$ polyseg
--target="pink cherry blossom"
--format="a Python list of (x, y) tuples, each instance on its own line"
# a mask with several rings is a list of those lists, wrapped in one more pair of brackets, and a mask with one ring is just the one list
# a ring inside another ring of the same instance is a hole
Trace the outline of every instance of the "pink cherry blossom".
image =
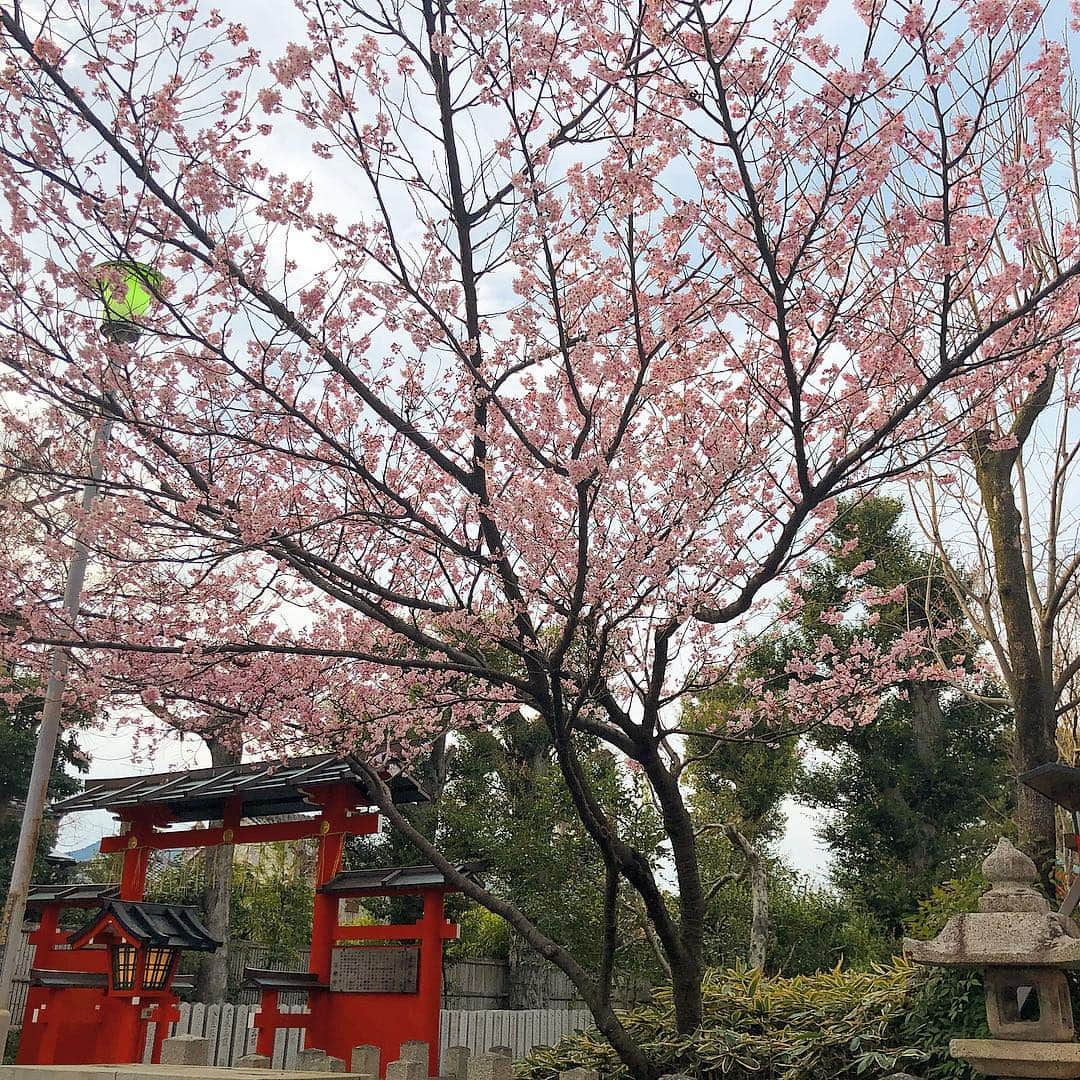
[[(522, 708), (544, 717), (570, 780), (580, 741), (599, 738), (635, 764), (670, 822), (686, 824), (676, 732), (682, 702), (733, 676), (749, 640), (800, 614), (798, 579), (836, 546), (830, 529), (843, 502), (944, 459), (1052, 364), (1074, 364), (1080, 313), (1080, 232), (1069, 200), (1055, 200), (1050, 230), (1035, 213), (1067, 164), (1066, 44), (1032, 35), (1033, 7), (967, 0), (948, 8), (859, 0), (861, 42), (825, 40), (819, 0), (742, 18), (660, 0), (631, 10), (611, 0), (434, 0), (432, 24), (407, 7), (300, 0), (307, 38), (268, 58), (251, 45), (261, 35), (188, 1), (58, 3), (0, 12), (4, 55), (0, 67), (0, 300), (4, 534), (0, 538), (0, 656), (22, 670), (43, 671), (50, 644), (64, 642), (75, 656), (70, 698), (118, 716), (219, 732), (249, 752), (285, 754), (319, 747), (406, 766), (446, 730), (489, 724)], [(864, 723), (904, 679), (959, 678), (916, 629), (884, 650), (868, 636), (824, 638), (771, 678), (745, 684), (745, 709), (714, 736)], [(167, 279), (135, 345), (102, 338), (98, 264), (130, 260), (153, 264)], [(77, 533), (91, 546), (93, 568), (77, 626), (59, 614), (65, 566)], [(91, 429), (111, 419), (103, 495), (84, 516), (77, 508)], [(629, 886), (648, 898), (660, 887), (600, 820), (593, 832)], [(903, 599), (871, 588), (868, 560), (826, 625)], [(671, 856), (690, 927), (699, 903), (691, 830)], [(701, 976), (675, 924), (665, 939), (677, 980)]]

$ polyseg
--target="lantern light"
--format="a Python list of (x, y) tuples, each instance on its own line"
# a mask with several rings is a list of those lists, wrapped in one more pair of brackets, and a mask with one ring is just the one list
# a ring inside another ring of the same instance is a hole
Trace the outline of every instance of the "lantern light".
[(132, 261), (112, 261), (101, 264), (95, 268), (99, 275), (96, 284), (103, 302), (103, 321), (100, 328), (111, 341), (129, 344), (135, 342), (142, 333), (138, 321), (146, 315), (165, 282), (164, 276), (150, 265)]
[(143, 989), (150, 991), (157, 991), (165, 988), (178, 955), (178, 951), (164, 946), (152, 945), (146, 948), (143, 975)]
[(138, 950), (136, 946), (125, 943), (120, 943), (112, 946), (110, 952), (112, 971), (112, 990), (117, 991), (129, 991), (134, 989), (138, 956)]

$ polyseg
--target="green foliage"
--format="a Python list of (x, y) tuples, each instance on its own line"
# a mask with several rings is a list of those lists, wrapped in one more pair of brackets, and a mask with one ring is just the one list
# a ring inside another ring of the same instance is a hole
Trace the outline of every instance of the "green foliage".
[(118, 853), (105, 854), (99, 852), (76, 869), (74, 876), (77, 881), (81, 883), (102, 884), (119, 883), (121, 879), (123, 860), (123, 856)]
[(310, 944), (314, 893), (310, 876), (301, 870), (296, 845), (278, 844), (262, 845), (257, 863), (235, 862), (233, 868), (233, 891), (230, 909), (230, 934), (234, 940), (250, 941), (270, 947), (270, 960), (275, 962), (293, 959)]
[[(779, 955), (802, 971), (807, 944), (786, 933), (788, 922), (783, 915), (795, 915), (793, 922), (814, 922), (795, 900), (792, 875), (768, 855), (768, 846), (782, 834), (786, 821), (780, 804), (796, 785), (801, 768), (796, 740), (789, 738), (773, 744), (762, 741), (731, 741), (688, 735), (685, 754), (690, 763), (684, 773), (688, 804), (698, 830), (698, 860), (705, 887), (710, 890), (705, 941), (705, 963), (717, 967), (729, 967), (747, 959), (752, 919), (750, 892), (745, 880), (746, 860), (741, 851), (730, 841), (722, 826), (729, 824), (737, 828), (768, 863), (771, 933), (768, 954), (772, 961)], [(679, 728), (690, 731), (724, 730), (732, 712), (742, 701), (742, 688), (723, 683), (683, 707)], [(790, 901), (777, 921), (777, 893)], [(824, 966), (816, 961), (810, 971)]]
[[(760, 843), (778, 839), (786, 825), (780, 803), (795, 789), (801, 770), (797, 741), (789, 737), (776, 742), (721, 740), (691, 736), (687, 740), (686, 755), (692, 762), (683, 774), (690, 788), (689, 803), (698, 823), (728, 821), (736, 824), (751, 842)], [(743, 689), (730, 684), (721, 684), (683, 708), (679, 727), (687, 731), (724, 730), (734, 710), (743, 704)], [(716, 869), (725, 864), (730, 846), (720, 833), (712, 832), (704, 834), (699, 850), (705, 863)], [(744, 676), (762, 673), (776, 659), (768, 647), (740, 674)]]
[(905, 933), (911, 937), (922, 940), (929, 940), (938, 934), (952, 915), (976, 910), (978, 898), (988, 889), (988, 883), (979, 868), (973, 868), (965, 875), (934, 887), (929, 896), (920, 900), (916, 911), (904, 919)]
[(773, 874), (770, 890), (770, 935), (767, 970), (786, 976), (809, 975), (820, 971), (841, 968), (868, 969), (877, 964), (889, 961), (895, 952), (895, 942), (873, 916), (833, 890), (816, 888), (789, 876)]
[[(964, 875), (1008, 819), (1010, 791), (1005, 725), (1001, 714), (977, 701), (928, 683), (907, 681), (883, 700), (875, 723), (849, 731), (833, 728), (818, 729), (813, 740), (829, 756), (805, 771), (798, 792), (806, 802), (832, 811), (821, 833), (832, 849), (835, 882), (844, 892), (898, 935), (906, 915), (944, 879)], [(838, 540), (851, 543), (807, 575), (801, 639), (809, 642), (827, 633), (842, 649), (854, 636), (867, 636), (884, 648), (913, 627), (953, 627), (936, 645), (943, 657), (972, 656), (977, 647), (948, 584), (935, 572), (933, 556), (917, 547), (902, 522), (903, 504), (893, 499), (873, 498), (843, 508), (834, 531)], [(906, 594), (867, 613), (846, 600), (856, 565), (874, 564), (861, 580), (886, 594), (903, 584)], [(840, 625), (821, 618), (827, 609), (846, 611)]]
[(983, 1038), (990, 1036), (986, 1022), (985, 1001), (981, 972), (973, 970), (937, 969), (920, 976), (911, 998), (910, 1007), (899, 1028), (900, 1037), (909, 1045), (926, 1048), (928, 1059), (919, 1071), (924, 1080), (972, 1080), (975, 1075), (969, 1066), (948, 1056), (949, 1040), (956, 1037)]
[(911, 701), (893, 700), (883, 706), (875, 723), (849, 732), (821, 732), (816, 741), (831, 751), (830, 759), (807, 772), (801, 786), (802, 797), (812, 805), (832, 810), (821, 830), (834, 858), (833, 880), (847, 895), (878, 917), (893, 933), (900, 933), (904, 918), (945, 879), (964, 875), (982, 857), (1005, 817), (1006, 761), (998, 719), (979, 704), (959, 696), (937, 702), (932, 724), (921, 726), (913, 719)]
[(450, 960), (474, 958), (508, 959), (510, 951), (510, 927), (506, 921), (477, 904), (465, 904), (457, 918), (461, 933), (457, 940), (447, 943), (444, 955)]
[[(770, 926), (765, 969), (770, 973), (787, 976), (806, 975), (839, 967), (865, 969), (876, 963), (889, 961), (895, 951), (895, 940), (870, 916), (834, 890), (814, 888), (779, 865), (772, 866), (769, 883)], [(734, 881), (719, 890), (709, 906), (709, 925), (705, 946), (708, 966), (727, 969), (747, 961), (751, 916), (749, 888), (741, 881)]]
[[(295, 960), (300, 952), (307, 949), (310, 941), (313, 900), (313, 889), (308, 869), (304, 865), (304, 848), (299, 844), (273, 843), (256, 847), (257, 858), (251, 862), (239, 857), (233, 862), (229, 936), (232, 941), (247, 941), (269, 947), (271, 961)], [(204, 860), (195, 856), (160, 860), (152, 864), (147, 883), (147, 900), (200, 905), (204, 886)]]
[[(42, 701), (39, 684), (33, 679), (16, 679), (8, 691), (20, 695), (13, 705), (0, 699), (0, 891), (6, 892), (17, 845), (19, 830), (35, 752)], [(76, 729), (88, 720), (84, 714), (67, 712), (63, 717), (63, 725), (48, 789), (50, 801), (78, 793), (83, 785), (68, 769), (86, 772), (89, 763), (77, 743)], [(47, 816), (42, 824), (33, 876), (35, 882), (47, 883), (59, 880), (57, 869), (43, 860), (55, 844), (58, 823)]]
[[(1003, 717), (980, 703), (931, 683), (903, 681), (882, 697), (875, 722), (853, 730), (822, 726), (803, 737), (769, 740), (767, 730), (751, 730), (755, 742), (713, 741), (705, 734), (687, 739), (689, 800), (701, 833), (699, 857), (706, 885), (743, 874), (744, 864), (718, 823), (733, 822), (769, 862), (773, 930), (768, 968), (798, 974), (840, 963), (859, 966), (888, 958), (916, 906), (946, 879), (960, 878), (970, 871), (1009, 818), (1011, 794)], [(976, 646), (948, 585), (935, 572), (931, 555), (917, 547), (902, 523), (903, 504), (893, 499), (873, 498), (841, 507), (834, 530), (837, 546), (832, 555), (805, 572), (800, 591), (804, 603), (795, 626), (758, 642), (737, 677), (709, 690), (683, 711), (679, 726), (695, 731), (723, 730), (732, 714), (746, 704), (746, 679), (785, 680), (789, 657), (828, 636), (842, 652), (857, 638), (867, 638), (884, 650), (914, 627), (951, 628), (936, 642), (945, 658), (970, 655)], [(830, 847), (838, 898), (784, 884), (788, 875), (768, 851), (783, 826), (782, 801), (791, 795), (828, 812), (820, 834)], [(723, 966), (746, 956), (750, 898), (739, 880), (719, 888), (709, 908), (709, 963)], [(857, 597), (862, 584), (893, 598), (869, 611)], [(822, 943), (816, 963), (807, 936)]]
[[(690, 1037), (676, 1034), (670, 992), (660, 990), (653, 1005), (623, 1014), (630, 1033), (663, 1072), (681, 1072), (704, 1080), (872, 1080), (891, 1072), (912, 1069), (929, 1080), (973, 1080), (973, 1072), (947, 1057), (948, 1038), (963, 1034), (976, 1035), (984, 1031), (975, 1014), (983, 1009), (977, 975), (928, 973), (901, 962), (867, 971), (835, 971), (793, 978), (769, 978), (745, 969), (709, 972), (705, 988), (705, 1018), (702, 1027)], [(600, 1070), (605, 1079), (629, 1075), (598, 1031), (588, 1031), (565, 1038), (554, 1049), (538, 1051), (519, 1067), (518, 1080), (554, 1080), (560, 1071), (578, 1066)]]

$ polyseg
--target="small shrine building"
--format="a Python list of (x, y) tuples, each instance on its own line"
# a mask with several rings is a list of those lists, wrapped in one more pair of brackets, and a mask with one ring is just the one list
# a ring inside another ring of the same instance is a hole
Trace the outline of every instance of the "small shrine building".
[[(330, 754), (286, 761), (260, 762), (183, 772), (90, 781), (85, 791), (52, 807), (55, 814), (104, 809), (119, 818), (121, 834), (102, 840), (101, 851), (123, 853), (121, 880), (116, 886), (33, 886), (27, 908), (41, 920), (30, 938), (35, 950), (18, 1064), (121, 1064), (142, 1062), (149, 1042), (151, 1061), (156, 1063), (170, 1023), (178, 1018), (179, 993), (186, 985), (176, 971), (182, 951), (208, 952), (220, 947), (193, 909), (180, 905), (148, 903), (143, 899), (152, 852), (311, 839), (317, 842), (311, 948), (307, 972), (247, 970), (246, 977), (261, 993), (257, 1027), (257, 1052), (270, 1056), (279, 1029), (303, 1028), (305, 1045), (349, 1061), (353, 1046), (378, 1045), (383, 1063), (396, 1060), (402, 1042), (423, 1041), (430, 1045), (430, 1072), (437, 1075), (443, 942), (457, 936), (458, 928), (445, 919), (444, 898), (454, 887), (431, 865), (342, 871), (346, 838), (376, 833), (380, 820), (364, 782), (348, 763)], [(349, 925), (341, 919), (342, 900), (418, 896), (423, 910), (418, 922), (395, 925)], [(428, 797), (410, 778), (401, 774), (387, 781), (396, 804), (423, 801)], [(72, 908), (88, 909), (91, 915), (77, 931), (60, 929), (64, 912)], [(306, 996), (303, 1012), (282, 1010), (281, 994)]]

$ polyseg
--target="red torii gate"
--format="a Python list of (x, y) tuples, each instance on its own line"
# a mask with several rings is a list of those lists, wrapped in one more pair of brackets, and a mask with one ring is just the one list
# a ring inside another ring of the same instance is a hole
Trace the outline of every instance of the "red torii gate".
[[(306, 1045), (348, 1060), (355, 1044), (379, 1045), (384, 1065), (397, 1057), (402, 1041), (428, 1041), (432, 1074), (437, 1074), (442, 942), (457, 936), (457, 927), (445, 921), (443, 897), (451, 888), (432, 866), (340, 872), (346, 837), (376, 833), (379, 820), (362, 780), (347, 763), (330, 754), (283, 762), (262, 762), (185, 772), (92, 781), (84, 792), (54, 806), (56, 814), (104, 808), (120, 818), (122, 834), (102, 840), (102, 852), (123, 852), (122, 882), (107, 894), (54, 896), (37, 891), (43, 921), (34, 939), (37, 949), (27, 1014), (31, 1024), (58, 1026), (23, 1039), (17, 1061), (28, 1064), (130, 1063), (140, 1061), (148, 1023), (159, 1020), (153, 1060), (157, 1062), (161, 1038), (179, 1003), (171, 975), (153, 998), (153, 1010), (142, 1005), (146, 994), (122, 997), (106, 974), (107, 956), (98, 949), (63, 949), (76, 937), (57, 929), (62, 906), (91, 906), (114, 899), (139, 907), (144, 897), (150, 852), (315, 838), (318, 842), (311, 952), (308, 973), (248, 971), (249, 979), (262, 990), (258, 1048), (269, 1055), (277, 1027), (303, 1027)], [(340, 901), (346, 897), (417, 895), (423, 897), (423, 917), (415, 924), (388, 926), (348, 926), (340, 922)], [(69, 1040), (60, 1029), (80, 1024), (86, 1029), (99, 1019), (104, 1005), (122, 1019), (107, 1038)], [(395, 802), (424, 801), (427, 795), (410, 779), (400, 775), (389, 782)], [(306, 991), (309, 1008), (302, 1014), (280, 1012), (279, 993)], [(210, 819), (222, 822), (212, 827), (170, 828), (178, 824)], [(265, 820), (306, 814), (301, 820)]]

